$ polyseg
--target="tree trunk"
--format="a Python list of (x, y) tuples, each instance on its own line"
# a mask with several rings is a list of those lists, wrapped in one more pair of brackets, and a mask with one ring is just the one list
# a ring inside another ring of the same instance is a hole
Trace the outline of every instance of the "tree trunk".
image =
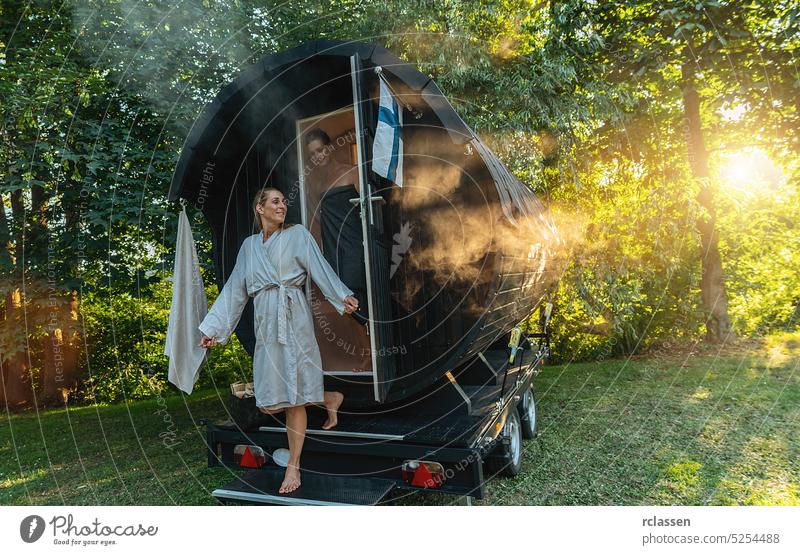
[(43, 370), (41, 376), (42, 402), (49, 404), (62, 404), (66, 403), (70, 394), (77, 388), (78, 380), (78, 340), (77, 325), (78, 321), (77, 304), (77, 292), (73, 291), (68, 297), (58, 297), (56, 306), (49, 308), (58, 318), (57, 323), (49, 329), (48, 333), (43, 339)]
[[(27, 352), (23, 349), (13, 353), (7, 353), (8, 359), (3, 366), (3, 380), (4, 405), (9, 409), (16, 409), (33, 405), (33, 393), (31, 375), (31, 370), (28, 360)], [(19, 315), (22, 310), (23, 301), (20, 290), (16, 289), (7, 294), (6, 303), (6, 316), (5, 325), (10, 326), (19, 326), (23, 320)], [(0, 352), (0, 356), (5, 355)]]
[(721, 258), (718, 246), (718, 233), (715, 227), (715, 212), (713, 193), (709, 177), (708, 156), (704, 144), (700, 112), (700, 96), (695, 87), (693, 73), (690, 66), (695, 62), (688, 60), (682, 65), (684, 118), (688, 157), (693, 176), (702, 183), (697, 199), (704, 212), (697, 220), (696, 225), (700, 238), (702, 267), (701, 288), (701, 298), (705, 313), (707, 336), (708, 341), (716, 342), (726, 339), (731, 332), (726, 291)]
[(63, 386), (64, 380), (64, 372), (62, 347), (63, 345), (61, 328), (56, 328), (47, 332), (47, 335), (42, 338), (43, 366), (41, 376), (41, 394), (39, 398), (40, 403), (47, 404), (63, 403), (67, 400)]

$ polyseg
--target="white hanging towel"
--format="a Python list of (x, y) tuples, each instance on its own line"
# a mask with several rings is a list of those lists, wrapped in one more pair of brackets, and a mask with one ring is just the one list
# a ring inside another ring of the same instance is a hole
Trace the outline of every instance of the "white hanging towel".
[(392, 94), (390, 88), (382, 75), (380, 75), (380, 98), (378, 118), (372, 152), (372, 168), (375, 173), (402, 187), (403, 183), (403, 170), (402, 109)]
[(169, 357), (168, 379), (181, 390), (190, 395), (197, 380), (200, 366), (208, 350), (199, 346), (202, 332), (197, 328), (208, 312), (208, 304), (200, 271), (198, 259), (190, 225), (184, 206), (179, 216), (173, 279), (173, 291), (164, 354)]

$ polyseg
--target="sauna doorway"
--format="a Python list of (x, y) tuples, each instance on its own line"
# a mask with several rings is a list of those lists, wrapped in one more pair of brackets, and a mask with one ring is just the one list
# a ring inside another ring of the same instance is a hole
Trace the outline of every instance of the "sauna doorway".
[(340, 315), (325, 299), (318, 287), (309, 280), (311, 308), (316, 338), (320, 349), (323, 370), (326, 375), (351, 376), (374, 376), (368, 327), (365, 323), (369, 316), (367, 299), (366, 272), (360, 228), (360, 212), (357, 200), (360, 196), (354, 111), (350, 107), (296, 121), (297, 150), (302, 221), (317, 242), (325, 257), (345, 284), (354, 291), (359, 299), (359, 319), (349, 315)]

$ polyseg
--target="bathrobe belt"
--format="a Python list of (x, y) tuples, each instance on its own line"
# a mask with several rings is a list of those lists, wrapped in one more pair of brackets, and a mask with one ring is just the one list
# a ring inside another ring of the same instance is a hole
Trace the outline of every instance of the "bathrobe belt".
[(287, 340), (286, 336), (287, 330), (287, 302), (290, 298), (287, 288), (293, 288), (303, 290), (303, 285), (298, 285), (278, 283), (268, 283), (262, 288), (265, 290), (279, 288), (278, 316), (278, 342), (281, 344), (286, 344)]

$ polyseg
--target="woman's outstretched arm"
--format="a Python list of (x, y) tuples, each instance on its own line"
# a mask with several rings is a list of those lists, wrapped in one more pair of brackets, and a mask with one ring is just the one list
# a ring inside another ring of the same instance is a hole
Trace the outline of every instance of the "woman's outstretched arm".
[(246, 269), (246, 245), (244, 242), (239, 250), (234, 268), (208, 313), (199, 327), (200, 331), (208, 338), (215, 338), (217, 343), (226, 344), (237, 325), (248, 299), (245, 277)]
[[(318, 286), (327, 300), (331, 303), (340, 315), (345, 313), (346, 303), (345, 298), (354, 296), (354, 292), (344, 284), (324, 257), (311, 233), (303, 225), (297, 224), (301, 229), (302, 239), (300, 246), (299, 261), (311, 278)], [(352, 298), (351, 303), (356, 301)]]

